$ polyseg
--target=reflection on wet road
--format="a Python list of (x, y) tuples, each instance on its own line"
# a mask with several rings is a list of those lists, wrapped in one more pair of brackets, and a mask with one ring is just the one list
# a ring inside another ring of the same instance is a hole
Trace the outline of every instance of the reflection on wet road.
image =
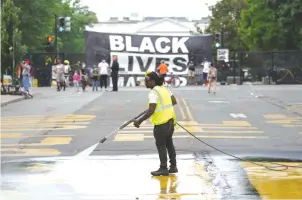
[[(159, 161), (152, 131), (152, 126), (148, 120), (138, 129), (130, 125), (104, 143), (95, 145), (104, 136), (146, 108), (146, 90), (129, 89), (115, 93), (105, 93), (93, 101), (85, 104), (81, 101), (81, 106), (73, 105), (68, 101), (65, 106), (74, 106), (73, 111), (68, 113), (40, 113), (36, 115), (33, 108), (45, 105), (45, 110), (53, 105), (47, 105), (39, 98), (19, 104), (9, 105), (2, 110), (1, 123), (1, 152), (2, 156), (1, 171), (1, 199), (14, 200), (47, 200), (72, 199), (76, 200), (101, 199), (139, 200), (172, 199), (187, 200), (196, 199), (231, 200), (270, 199), (302, 199), (302, 136), (301, 117), (292, 111), (298, 106), (286, 107), (297, 102), (290, 102), (282, 108), (256, 97), (251, 96), (248, 87), (220, 87), (216, 96), (208, 96), (205, 88), (186, 87), (173, 90), (178, 102), (176, 109), (178, 122), (200, 139), (224, 151), (260, 164), (276, 167), (272, 162), (281, 163), (291, 166), (280, 171), (270, 170), (255, 164), (229, 157), (199, 142), (180, 128), (175, 131), (174, 138), (177, 154), (178, 173), (163, 177), (151, 177), (150, 171), (158, 169)], [(268, 97), (270, 89), (262, 87), (260, 91), (255, 88), (254, 93), (265, 93)], [(28, 114), (17, 113), (21, 108)], [(300, 95), (302, 100), (302, 95), (291, 89), (294, 95)], [(29, 109), (24, 110), (24, 104)]]

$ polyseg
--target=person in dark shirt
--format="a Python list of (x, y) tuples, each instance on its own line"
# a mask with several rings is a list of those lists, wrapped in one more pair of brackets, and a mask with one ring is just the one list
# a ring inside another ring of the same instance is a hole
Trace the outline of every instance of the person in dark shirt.
[(118, 78), (119, 64), (117, 60), (118, 59), (116, 55), (114, 57), (113, 55), (113, 60), (111, 68), (112, 72), (111, 70), (111, 75), (112, 79), (113, 89), (112, 91), (118, 91)]

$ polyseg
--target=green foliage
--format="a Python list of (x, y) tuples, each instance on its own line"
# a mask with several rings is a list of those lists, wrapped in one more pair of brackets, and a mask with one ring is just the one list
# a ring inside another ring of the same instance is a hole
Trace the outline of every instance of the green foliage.
[[(239, 26), (240, 22), (240, 17), (241, 11), (246, 9), (247, 7), (245, 0), (223, 0), (221, 1), (220, 1), (215, 5), (209, 8), (211, 10), (212, 14), (211, 20), (210, 23), (205, 32), (211, 34), (215, 35), (217, 33), (223, 32), (223, 37), (224, 47), (226, 47), (232, 50), (237, 49), (245, 49), (245, 46), (242, 44), (237, 30)], [(215, 45), (213, 41), (213, 43), (213, 48)]]
[(67, 16), (71, 17), (71, 32), (60, 33), (57, 39), (60, 52), (84, 52), (84, 34), (85, 26), (97, 22), (96, 14), (88, 10), (88, 7), (80, 5), (80, 0), (11, 0), (1, 0), (1, 33), (2, 37), (1, 44), (1, 65), (2, 70), (6, 70), (10, 66), (12, 66), (12, 53), (9, 49), (13, 44), (13, 34), (15, 41), (15, 56), (16, 64), (17, 66), (23, 54), (27, 52), (45, 52), (46, 48), (47, 36), (52, 35), (54, 39), (55, 33), (55, 14), (58, 16)]
[(13, 52), (14, 50), (15, 58), (20, 58), (26, 50), (26, 46), (22, 45), (21, 40), (22, 34), (22, 30), (18, 29), (19, 25), (19, 18), (20, 8), (16, 7), (13, 1), (14, 0), (5, 0), (0, 3), (2, 3), (1, 8), (1, 71), (4, 72), (12, 73), (13, 70), (15, 66), (12, 65), (14, 65), (13, 60)]
[(224, 46), (232, 50), (251, 50), (255, 51), (270, 50), (302, 50), (302, 4), (301, 0), (222, 0), (209, 9), (212, 11), (212, 16), (210, 24), (206, 31), (206, 33), (214, 34), (223, 30), (224, 34)]

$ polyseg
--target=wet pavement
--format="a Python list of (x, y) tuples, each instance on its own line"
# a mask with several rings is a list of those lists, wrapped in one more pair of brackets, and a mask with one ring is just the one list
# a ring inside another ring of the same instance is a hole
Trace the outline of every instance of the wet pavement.
[(18, 102), (2, 108), (1, 125), (1, 170), (2, 174), (1, 199), (82, 199), (228, 199), (302, 199), (302, 118), (298, 113), (302, 100), (301, 86), (248, 86), (219, 86), (216, 96), (207, 94), (206, 88), (198, 87), (185, 87), (172, 90), (178, 101), (176, 108), (178, 122), (201, 140), (222, 150), (248, 160), (239, 160), (225, 155), (198, 141), (181, 129), (176, 130), (174, 136), (179, 173), (171, 174), (167, 177), (151, 177), (150, 171), (157, 169), (159, 163), (152, 132), (152, 126), (148, 121), (138, 129), (130, 125), (102, 144), (95, 144), (104, 136), (141, 112), (146, 109), (147, 93), (146, 88), (121, 88), (120, 92), (93, 92), (77, 93), (73, 91), (48, 93), (49, 95), (37, 97), (31, 101)]

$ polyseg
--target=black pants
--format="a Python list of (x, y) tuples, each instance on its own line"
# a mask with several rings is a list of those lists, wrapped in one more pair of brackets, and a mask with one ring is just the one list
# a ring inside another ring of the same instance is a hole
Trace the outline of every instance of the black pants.
[(100, 87), (101, 89), (104, 85), (105, 88), (107, 88), (107, 75), (100, 75)]
[(176, 154), (172, 136), (173, 136), (174, 130), (174, 126), (173, 119), (170, 119), (167, 123), (160, 125), (155, 125), (154, 128), (154, 135), (158, 152), (160, 160), (160, 168), (162, 168), (166, 169), (167, 167), (167, 150), (169, 157), (171, 166), (176, 166)]
[(113, 91), (118, 91), (118, 85), (117, 87), (118, 83), (118, 72), (112, 71), (111, 76), (112, 77)]

